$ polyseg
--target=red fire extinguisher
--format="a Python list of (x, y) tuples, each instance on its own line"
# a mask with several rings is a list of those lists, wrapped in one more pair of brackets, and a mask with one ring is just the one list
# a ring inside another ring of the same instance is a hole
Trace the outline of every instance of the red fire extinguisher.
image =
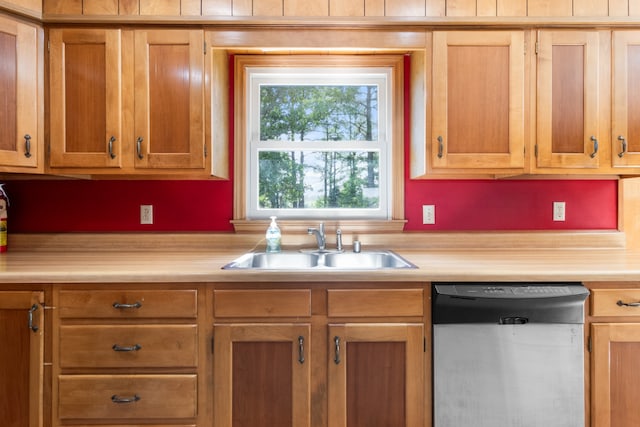
[(0, 184), (0, 252), (7, 252), (7, 224), (9, 199), (4, 189), (4, 184)]

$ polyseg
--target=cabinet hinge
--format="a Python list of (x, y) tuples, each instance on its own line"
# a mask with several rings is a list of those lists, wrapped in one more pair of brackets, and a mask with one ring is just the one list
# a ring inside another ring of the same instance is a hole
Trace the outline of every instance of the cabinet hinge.
[(47, 51), (50, 52), (50, 40), (47, 40)]
[(588, 336), (587, 339), (587, 350), (590, 354), (592, 350), (592, 340), (591, 336)]
[(423, 352), (425, 352), (426, 354), (427, 348), (427, 344), (426, 337), (423, 337)]
[(537, 143), (534, 147), (534, 155), (537, 159), (538, 155), (538, 147)]
[(539, 52), (539, 41), (536, 41), (535, 46), (535, 54), (537, 55)]
[(204, 157), (207, 158), (208, 156), (208, 152), (206, 144), (205, 143), (204, 150)]
[(211, 354), (214, 354), (214, 336), (212, 336), (211, 339), (211, 344), (210, 344), (211, 346), (210, 351), (211, 349)]
[(203, 43), (204, 56), (205, 55), (207, 54), (207, 45), (205, 40)]

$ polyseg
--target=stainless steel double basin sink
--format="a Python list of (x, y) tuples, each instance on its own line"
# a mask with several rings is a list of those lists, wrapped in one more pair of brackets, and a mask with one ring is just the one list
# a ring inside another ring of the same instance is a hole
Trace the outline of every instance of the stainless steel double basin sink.
[(259, 252), (250, 252), (243, 255), (223, 267), (223, 269), (244, 269), (279, 270), (305, 270), (309, 269), (316, 270), (364, 270), (397, 269), (418, 268), (414, 265), (391, 250), (371, 250), (358, 252), (310, 251), (284, 251), (275, 253)]

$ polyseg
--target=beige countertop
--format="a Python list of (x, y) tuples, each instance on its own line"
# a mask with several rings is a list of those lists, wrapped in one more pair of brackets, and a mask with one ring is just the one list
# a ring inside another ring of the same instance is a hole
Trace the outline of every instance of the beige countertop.
[(417, 282), (440, 281), (640, 281), (640, 252), (614, 248), (600, 249), (520, 249), (461, 249), (395, 250), (402, 256), (416, 265), (418, 269), (339, 271), (326, 269), (286, 271), (278, 270), (222, 270), (221, 267), (246, 251), (234, 249), (227, 251), (213, 250), (181, 251), (103, 251), (99, 250), (79, 251), (10, 251), (0, 255), (0, 283), (108, 283), (127, 282), (148, 283), (238, 282), (315, 282), (338, 281), (413, 281)]

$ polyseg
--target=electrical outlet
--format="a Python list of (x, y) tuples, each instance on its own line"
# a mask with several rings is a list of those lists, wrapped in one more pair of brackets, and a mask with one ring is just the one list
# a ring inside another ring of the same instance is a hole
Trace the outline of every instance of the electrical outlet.
[(153, 205), (140, 205), (140, 224), (153, 224)]
[(566, 205), (565, 202), (553, 202), (553, 221), (565, 221), (565, 209)]
[(423, 224), (435, 225), (435, 205), (423, 205)]

